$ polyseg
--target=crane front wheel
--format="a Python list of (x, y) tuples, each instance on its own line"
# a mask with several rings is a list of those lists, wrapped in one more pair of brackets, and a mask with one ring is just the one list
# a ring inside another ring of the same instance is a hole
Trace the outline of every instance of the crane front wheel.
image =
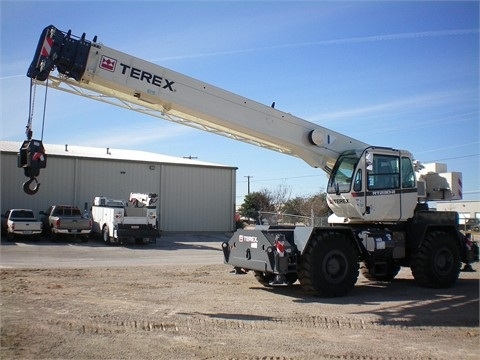
[(412, 257), (411, 266), (412, 273), (415, 280), (420, 285), (431, 288), (447, 288), (451, 286), (455, 283), (459, 276), (461, 265), (460, 248), (454, 237), (450, 233), (442, 231), (430, 231), (425, 237), (421, 245), (417, 250)]
[(334, 232), (329, 232), (325, 233), (320, 233), (311, 239), (302, 257), (298, 273), (300, 282), (303, 288), (308, 291), (324, 297), (335, 297), (344, 296), (353, 289), (358, 278), (359, 272), (358, 253), (354, 243), (343, 234)]

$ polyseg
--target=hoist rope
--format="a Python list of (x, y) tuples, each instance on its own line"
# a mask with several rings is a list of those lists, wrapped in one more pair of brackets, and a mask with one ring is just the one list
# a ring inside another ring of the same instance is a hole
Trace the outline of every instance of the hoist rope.
[[(26, 128), (26, 133), (28, 140), (30, 140), (33, 132), (32, 127), (34, 113), (34, 109), (36, 92), (36, 84), (33, 79), (30, 79), (30, 96), (29, 111), (29, 115)], [(45, 86), (45, 93), (43, 110), (42, 123), (41, 137), (41, 141), (43, 141), (43, 137), (45, 124), (46, 108), (47, 103), (48, 87), (48, 79)]]
[(32, 134), (32, 129), (31, 131), (33, 118), (34, 109), (34, 105), (36, 88), (32, 78), (30, 80), (29, 109), (29, 114), (27, 123), (26, 128), (26, 134), (28, 139), (30, 139)]
[(45, 122), (46, 108), (47, 102), (48, 84), (48, 79), (46, 80), (45, 89), (44, 105), (43, 110), (42, 124), (41, 137), (41, 141), (43, 141), (43, 137)]

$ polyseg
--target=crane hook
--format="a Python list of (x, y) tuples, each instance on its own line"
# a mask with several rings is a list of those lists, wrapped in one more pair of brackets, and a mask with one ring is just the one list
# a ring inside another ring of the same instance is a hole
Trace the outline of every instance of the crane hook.
[[(24, 192), (29, 195), (33, 195), (37, 193), (39, 189), (40, 185), (40, 184), (34, 176), (33, 175), (30, 179), (25, 182), (24, 181), (23, 188)], [(36, 187), (32, 188), (30, 186), (34, 181), (35, 182), (35, 186)]]

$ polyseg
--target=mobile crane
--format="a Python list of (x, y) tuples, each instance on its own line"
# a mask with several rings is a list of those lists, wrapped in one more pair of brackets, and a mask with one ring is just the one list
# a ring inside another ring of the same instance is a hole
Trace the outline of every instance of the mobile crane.
[[(322, 169), (328, 174), (327, 201), (332, 213), (328, 227), (289, 226), (283, 225), (258, 227), (253, 230), (237, 230), (229, 241), (222, 243), (225, 264), (253, 272), (258, 281), (265, 285), (292, 284), (298, 280), (305, 290), (327, 297), (344, 296), (355, 286), (360, 270), (368, 279), (390, 281), (398, 274), (401, 266), (410, 267), (414, 278), (421, 285), (434, 288), (450, 287), (458, 279), (462, 262), (468, 264), (478, 260), (478, 246), (457, 230), (458, 216), (456, 212), (429, 211), (427, 201), (461, 199), (461, 173), (445, 173), (439, 168), (422, 170), (409, 151), (373, 146), (294, 116), (227, 91), (105, 46), (94, 37), (93, 41), (61, 31), (49, 25), (42, 32), (34, 58), (27, 72), (34, 86), (38, 83), (214, 133), (301, 158), (311, 166)], [(34, 163), (33, 153), (43, 146), (36, 141), (30, 150), (28, 143), (22, 147), (19, 163), (32, 183), (44, 164)], [(38, 189), (25, 189), (33, 193)]]

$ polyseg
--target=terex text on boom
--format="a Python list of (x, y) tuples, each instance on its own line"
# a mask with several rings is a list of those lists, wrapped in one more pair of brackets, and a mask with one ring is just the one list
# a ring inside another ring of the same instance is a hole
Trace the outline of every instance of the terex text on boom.
[(150, 84), (172, 91), (174, 91), (172, 85), (176, 82), (161, 77), (131, 66), (121, 63), (119, 64), (122, 68), (122, 74), (126, 74), (128, 70), (128, 76), (137, 79), (141, 81), (145, 81)]

